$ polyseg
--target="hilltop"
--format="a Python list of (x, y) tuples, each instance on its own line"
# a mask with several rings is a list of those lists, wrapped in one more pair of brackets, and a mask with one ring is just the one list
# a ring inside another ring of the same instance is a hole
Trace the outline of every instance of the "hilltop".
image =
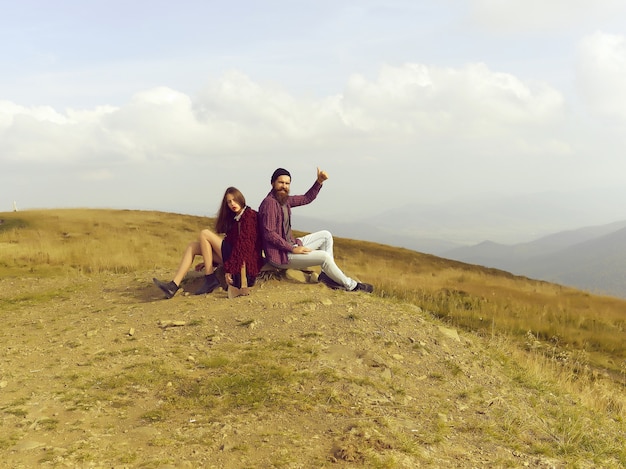
[[(6, 467), (211, 467), (222, 468), (265, 467), (301, 468), (316, 467), (622, 467), (626, 462), (623, 388), (602, 372), (585, 374), (590, 362), (572, 350), (559, 350), (571, 363), (537, 352), (546, 348), (538, 333), (522, 344), (491, 327), (473, 329), (443, 311), (458, 302), (467, 310), (482, 308), (478, 314), (489, 314), (489, 306), (508, 294), (509, 311), (520, 313), (529, 290), (543, 299), (557, 290), (572, 303), (579, 293), (493, 270), (470, 266), (376, 244), (337, 240), (337, 259), (349, 273), (377, 285), (376, 295), (333, 291), (289, 271), (287, 279), (262, 281), (248, 296), (229, 300), (222, 290), (206, 296), (180, 295), (165, 301), (150, 279), (171, 275), (186, 241), (210, 220), (173, 214), (84, 210), (1, 214), (5, 222), (0, 232), (0, 300), (2, 355), (0, 370), (0, 443)], [(615, 300), (582, 294), (606, 314)], [(483, 299), (485, 288), (494, 294)], [(196, 277), (190, 273), (188, 290)]]

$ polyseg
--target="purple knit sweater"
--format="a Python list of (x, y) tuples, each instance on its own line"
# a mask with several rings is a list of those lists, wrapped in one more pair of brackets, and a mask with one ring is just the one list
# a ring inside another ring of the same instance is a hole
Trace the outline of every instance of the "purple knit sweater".
[[(282, 207), (279, 202), (271, 191), (262, 202), (259, 208), (259, 227), (266, 259), (273, 264), (278, 265), (284, 265), (288, 263), (288, 254), (293, 251), (294, 241), (286, 239), (287, 235), (284, 230), (283, 221), (284, 216)], [(291, 218), (291, 207), (301, 206), (311, 203), (317, 196), (322, 186), (317, 180), (310, 189), (303, 195), (289, 196), (286, 203), (287, 211)]]

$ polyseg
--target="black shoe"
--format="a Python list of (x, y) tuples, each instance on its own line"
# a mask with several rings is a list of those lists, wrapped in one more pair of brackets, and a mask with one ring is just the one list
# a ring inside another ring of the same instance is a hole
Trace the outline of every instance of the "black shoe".
[(204, 284), (194, 294), (197, 295), (209, 294), (216, 288), (221, 285), (215, 274), (205, 275)]
[(163, 291), (167, 299), (171, 298), (175, 295), (179, 288), (179, 286), (173, 281), (166, 283), (159, 280), (153, 277), (153, 281), (156, 286)]
[(373, 286), (370, 284), (359, 282), (358, 282), (356, 286), (351, 290), (349, 291), (355, 292), (362, 291), (368, 293), (372, 293), (373, 291)]
[(322, 272), (318, 275), (318, 280), (321, 284), (322, 283), (328, 287), (329, 288), (337, 290), (342, 289), (340, 290), (345, 290), (345, 287), (339, 284), (329, 277), (326, 273)]

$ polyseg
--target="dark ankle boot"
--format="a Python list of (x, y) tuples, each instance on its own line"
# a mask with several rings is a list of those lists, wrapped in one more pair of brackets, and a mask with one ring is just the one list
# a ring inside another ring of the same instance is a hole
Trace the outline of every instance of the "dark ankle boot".
[(176, 293), (178, 291), (179, 287), (173, 280), (168, 283), (163, 282), (153, 277), (153, 281), (158, 288), (162, 290), (168, 299), (173, 297)]
[(214, 289), (220, 285), (220, 284), (215, 274), (205, 275), (204, 284), (194, 293), (197, 295), (207, 294), (211, 293)]

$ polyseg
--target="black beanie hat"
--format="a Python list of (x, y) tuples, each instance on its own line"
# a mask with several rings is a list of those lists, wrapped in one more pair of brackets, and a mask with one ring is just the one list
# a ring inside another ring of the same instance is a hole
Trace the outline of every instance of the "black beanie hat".
[(289, 176), (290, 180), (291, 178), (290, 172), (283, 168), (277, 168), (272, 175), (271, 180), (271, 185), (275, 182), (277, 178), (284, 175)]

